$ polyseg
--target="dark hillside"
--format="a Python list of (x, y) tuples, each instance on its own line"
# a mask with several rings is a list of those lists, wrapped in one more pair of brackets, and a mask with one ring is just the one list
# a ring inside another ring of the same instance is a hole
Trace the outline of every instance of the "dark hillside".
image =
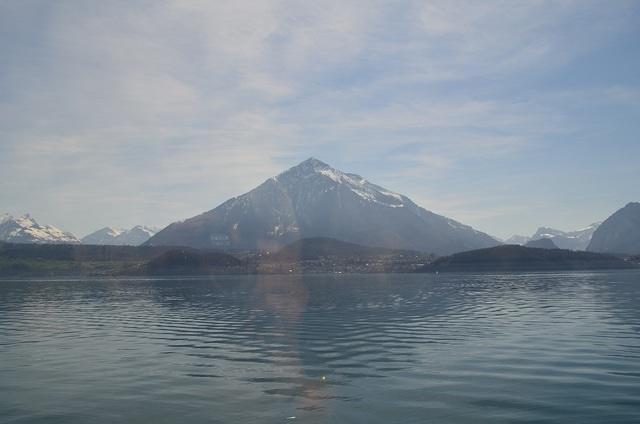
[(452, 272), (467, 271), (471, 272), (486, 271), (534, 271), (557, 270), (586, 270), (609, 269), (622, 269), (635, 267), (631, 262), (617, 257), (589, 252), (575, 251), (556, 249), (532, 248), (514, 245), (506, 245), (464, 252), (441, 258), (422, 268), (420, 272)]
[(205, 251), (200, 251), (192, 249), (173, 249), (162, 254), (148, 262), (146, 266), (147, 273), (153, 275), (204, 275), (231, 268), (239, 268), (244, 262), (230, 255), (221, 252)]

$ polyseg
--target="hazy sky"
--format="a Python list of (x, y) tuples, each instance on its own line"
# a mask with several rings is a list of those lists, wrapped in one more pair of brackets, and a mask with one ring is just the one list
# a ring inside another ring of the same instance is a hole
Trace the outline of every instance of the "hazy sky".
[(604, 218), (627, 202), (640, 201), (640, 1), (370, 1), (93, 1), (5, 0), (0, 3), (0, 212), (31, 213), (37, 220), (83, 235), (102, 226), (163, 225), (209, 210), (230, 197), (244, 193), (267, 178), (311, 156), (411, 197), (417, 204), (503, 238), (513, 233), (531, 234), (540, 225), (572, 230)]

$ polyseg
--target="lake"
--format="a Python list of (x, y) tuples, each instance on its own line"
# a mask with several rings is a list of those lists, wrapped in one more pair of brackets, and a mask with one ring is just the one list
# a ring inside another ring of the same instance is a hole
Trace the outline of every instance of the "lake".
[(0, 281), (0, 423), (410, 423), (640, 423), (640, 271), (519, 274), (238, 276), (159, 280)]

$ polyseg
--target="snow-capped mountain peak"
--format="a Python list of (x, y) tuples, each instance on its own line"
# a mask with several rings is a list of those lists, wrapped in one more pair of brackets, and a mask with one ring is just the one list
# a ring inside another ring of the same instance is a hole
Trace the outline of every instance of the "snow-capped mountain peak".
[(531, 237), (514, 235), (505, 242), (508, 244), (519, 244), (524, 245), (529, 241), (543, 239), (550, 239), (560, 248), (574, 250), (585, 250), (589, 244), (592, 236), (601, 223), (597, 222), (584, 228), (572, 231), (564, 231), (548, 227), (539, 227), (535, 233)]
[(579, 233), (584, 232), (593, 232), (602, 224), (601, 220), (600, 222), (593, 223), (586, 227), (574, 231)]
[(301, 180), (308, 184), (310, 179), (316, 179), (320, 180), (314, 185), (322, 184), (322, 181), (330, 186), (327, 190), (334, 189), (338, 186), (345, 187), (360, 198), (363, 201), (374, 203), (387, 207), (395, 208), (404, 207), (410, 200), (399, 194), (385, 189), (369, 182), (364, 178), (356, 174), (343, 172), (315, 158), (311, 157), (298, 165), (291, 168), (272, 179), (274, 182), (287, 184), (288, 182), (295, 181), (297, 185)]
[(497, 245), (497, 241), (489, 236), (451, 219), (438, 215), (418, 206), (407, 197), (374, 184), (359, 175), (338, 170), (315, 158), (311, 158), (269, 179), (247, 193), (230, 199), (214, 209), (189, 219), (171, 224), (149, 240), (148, 245), (176, 245), (207, 248), (218, 248), (272, 250), (292, 241), (308, 237), (329, 237), (360, 244), (372, 246), (421, 250), (441, 254)]
[(116, 228), (110, 227), (105, 227), (105, 234), (112, 237), (116, 237), (126, 231), (125, 229)]
[(61, 230), (56, 227), (49, 225), (40, 225), (28, 214), (16, 218), (8, 214), (0, 215), (0, 241), (15, 243), (68, 244), (76, 244), (80, 241), (72, 234)]
[(105, 227), (90, 234), (82, 238), (82, 244), (107, 245), (139, 245), (145, 242), (157, 232), (157, 230), (152, 228), (140, 225), (136, 225), (130, 229), (121, 229), (110, 227)]

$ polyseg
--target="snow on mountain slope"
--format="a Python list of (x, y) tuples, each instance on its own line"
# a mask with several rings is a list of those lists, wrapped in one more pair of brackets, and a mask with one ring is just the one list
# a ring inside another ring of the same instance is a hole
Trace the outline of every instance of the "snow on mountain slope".
[(15, 243), (63, 244), (76, 244), (80, 242), (73, 234), (61, 230), (51, 225), (40, 225), (28, 214), (16, 218), (8, 214), (5, 214), (0, 217), (0, 241)]
[(129, 229), (117, 229), (110, 227), (106, 227), (96, 231), (82, 238), (82, 244), (107, 245), (139, 245), (145, 242), (158, 231), (149, 227), (139, 225)]
[(586, 250), (593, 235), (601, 223), (597, 222), (584, 228), (573, 231), (564, 231), (546, 227), (539, 227), (535, 233), (529, 237), (527, 236), (515, 235), (506, 240), (505, 244), (511, 244), (526, 245), (527, 242), (543, 239), (551, 239), (556, 246), (561, 249), (578, 250)]
[(579, 230), (571, 231), (563, 231), (551, 228), (541, 227), (537, 230), (531, 238), (531, 240), (535, 240), (545, 238), (550, 238), (560, 249), (581, 250), (586, 250), (593, 235), (601, 223), (597, 222)]
[(514, 235), (505, 240), (505, 244), (524, 245), (531, 240), (531, 238), (527, 236), (518, 235)]
[(184, 221), (172, 224), (147, 241), (151, 245), (180, 245), (205, 248), (256, 249), (275, 249), (294, 240), (311, 237), (328, 237), (363, 245), (424, 251), (439, 254), (445, 254), (500, 244), (495, 239), (466, 225), (419, 207), (407, 197), (371, 183), (359, 175), (342, 172), (314, 158), (311, 158), (268, 180), (250, 192), (231, 199), (210, 211)]

